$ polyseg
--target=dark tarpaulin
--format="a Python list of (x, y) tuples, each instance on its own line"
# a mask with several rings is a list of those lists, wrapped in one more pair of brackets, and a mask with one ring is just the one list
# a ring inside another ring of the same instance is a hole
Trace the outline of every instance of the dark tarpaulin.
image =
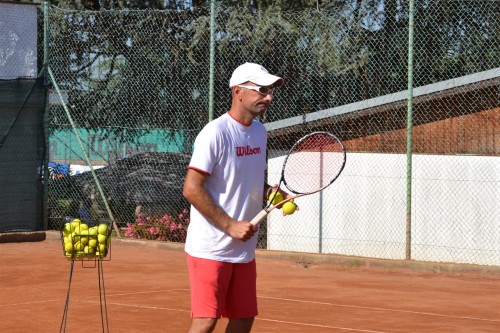
[(45, 96), (46, 92), (43, 82), (43, 78), (38, 79), (26, 79), (0, 80), (0, 232), (35, 231), (43, 229), (43, 191), (42, 180), (43, 162), (45, 151), (45, 145), (43, 131), (43, 117), (45, 106)]

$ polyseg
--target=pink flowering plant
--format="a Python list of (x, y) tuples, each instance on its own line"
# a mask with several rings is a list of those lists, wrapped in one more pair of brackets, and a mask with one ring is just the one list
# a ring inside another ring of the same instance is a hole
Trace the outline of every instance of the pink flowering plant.
[(189, 213), (188, 209), (184, 209), (181, 213), (177, 214), (177, 216), (173, 216), (166, 214), (161, 217), (153, 215), (150, 216), (142, 212), (138, 214), (135, 223), (127, 223), (127, 227), (123, 229), (125, 237), (140, 239), (144, 239), (164, 241), (179, 242), (183, 243), (186, 239), (187, 230), (189, 223)]

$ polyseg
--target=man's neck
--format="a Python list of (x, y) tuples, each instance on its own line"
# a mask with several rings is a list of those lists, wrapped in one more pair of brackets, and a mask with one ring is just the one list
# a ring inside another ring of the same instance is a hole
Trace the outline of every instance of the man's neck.
[(255, 118), (253, 115), (242, 112), (233, 108), (231, 108), (228, 112), (231, 117), (241, 124), (246, 126), (250, 126), (252, 123), (254, 118)]

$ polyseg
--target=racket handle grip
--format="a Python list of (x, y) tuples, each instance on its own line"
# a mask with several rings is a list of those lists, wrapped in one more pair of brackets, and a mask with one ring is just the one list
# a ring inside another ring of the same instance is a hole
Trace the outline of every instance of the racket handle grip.
[(256, 225), (262, 221), (268, 214), (268, 211), (264, 210), (262, 210), (249, 222), (253, 225)]

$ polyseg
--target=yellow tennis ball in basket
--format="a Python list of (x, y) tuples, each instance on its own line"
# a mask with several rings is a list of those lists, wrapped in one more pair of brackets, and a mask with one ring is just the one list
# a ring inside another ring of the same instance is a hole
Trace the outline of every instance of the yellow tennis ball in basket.
[(74, 244), (74, 249), (77, 251), (83, 251), (83, 250), (85, 246), (85, 245), (80, 242), (78, 242)]
[(62, 232), (64, 236), (68, 236), (72, 231), (72, 227), (71, 223), (65, 223), (65, 225), (63, 227)]
[(84, 244), (84, 245), (88, 243), (89, 239), (88, 234), (89, 236), (89, 234), (87, 230), (83, 230), (82, 232), (81, 230), (81, 234), (82, 236), (80, 238), (80, 242)]
[(100, 253), (102, 254), (105, 254), (107, 249), (106, 244), (99, 244), (99, 246), (98, 251), (97, 250), (97, 249), (95, 250)]
[(71, 223), (71, 224), (73, 228), (73, 229), (77, 227), (82, 223), (81, 220), (77, 219), (74, 219)]
[(93, 238), (91, 238), (88, 243), (88, 247), (89, 246), (93, 248), (96, 248), (97, 244), (98, 244), (97, 239)]
[(102, 235), (107, 235), (108, 231), (108, 225), (103, 223), (98, 226), (98, 233)]
[(87, 237), (81, 237), (80, 239), (80, 243), (82, 243), (84, 245), (88, 244), (89, 240)]
[(97, 235), (98, 233), (98, 228), (99, 227), (95, 226), (93, 227), (92, 227), (88, 229), (89, 233), (89, 235)]
[(73, 233), (74, 234), (76, 235), (81, 234), (81, 230), (82, 231), (80, 227), (81, 226), (76, 226), (75, 228), (74, 226)]
[(291, 202), (287, 202), (283, 204), (282, 210), (284, 214), (285, 215), (289, 215), (293, 214), (296, 210), (297, 209), (297, 205), (295, 203)]
[(107, 236), (100, 234), (98, 236), (98, 242), (102, 244), (105, 243), (106, 243), (107, 239)]
[(84, 249), (84, 253), (86, 254), (90, 254), (94, 253), (94, 248), (93, 248), (89, 246), (85, 246)]
[(72, 242), (66, 242), (64, 245), (65, 251), (68, 252), (72, 252), (73, 250), (73, 246)]
[(283, 197), (281, 193), (280, 192), (272, 191), (268, 198), (268, 200), (273, 204), (271, 205), (276, 205), (282, 201), (283, 199)]

